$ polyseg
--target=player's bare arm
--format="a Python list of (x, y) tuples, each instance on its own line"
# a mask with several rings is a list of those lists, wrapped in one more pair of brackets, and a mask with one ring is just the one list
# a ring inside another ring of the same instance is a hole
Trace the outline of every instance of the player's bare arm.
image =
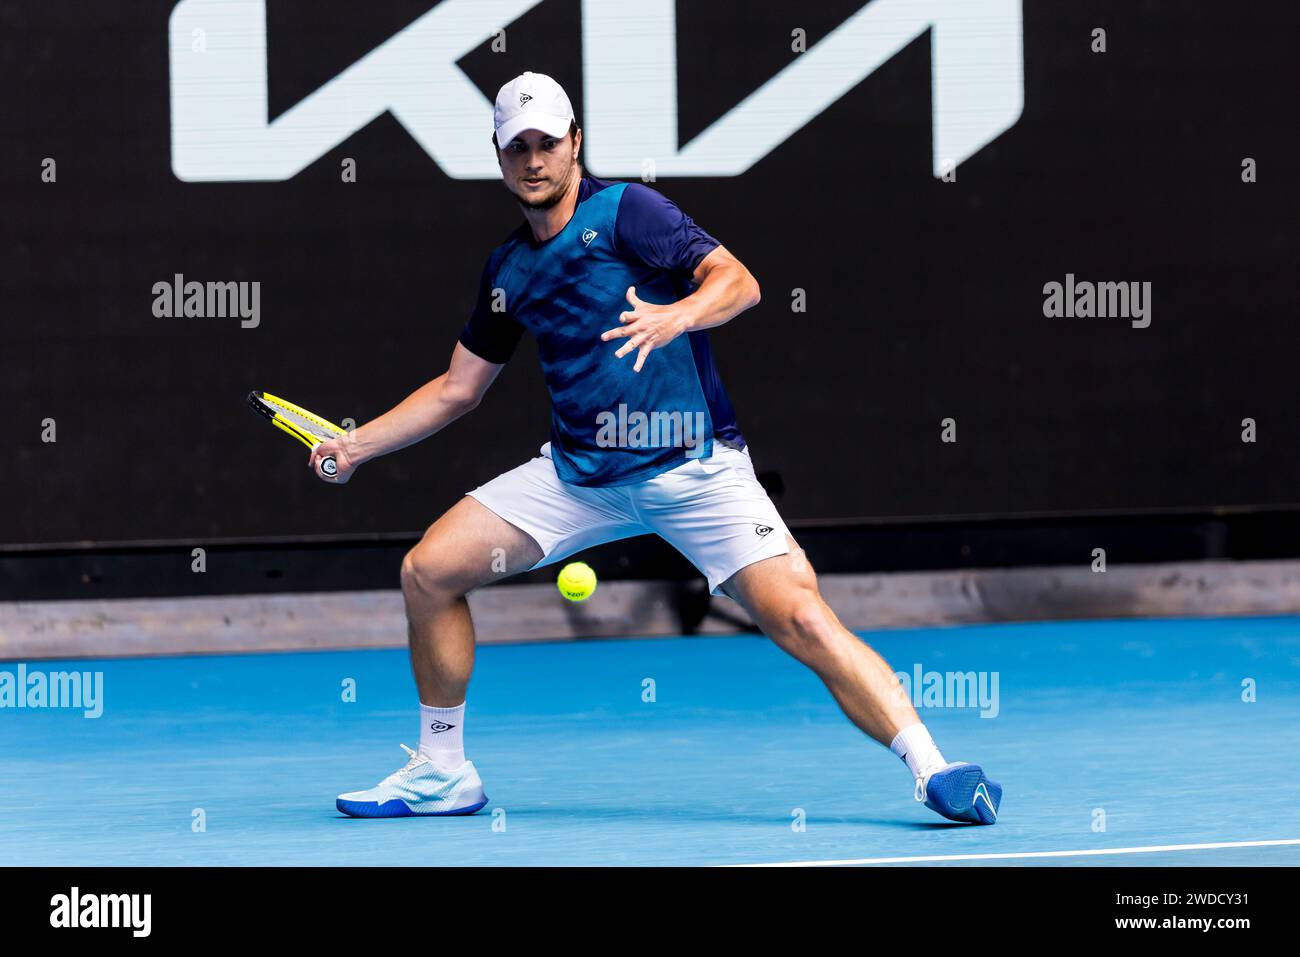
[[(422, 386), (391, 410), (348, 434), (316, 446), (309, 457), (309, 466), (323, 478), (336, 484), (344, 484), (358, 466), (371, 459), (406, 447), (427, 438), (476, 407), (503, 367), (483, 360), (457, 342), (447, 372)], [(331, 454), (336, 457), (337, 475), (327, 477), (317, 470), (318, 461)]]
[(683, 333), (718, 327), (760, 302), (760, 287), (748, 269), (723, 246), (717, 246), (699, 263), (692, 277), (698, 288), (690, 295), (676, 302), (662, 305), (645, 302), (636, 295), (635, 287), (629, 287), (626, 296), (631, 308), (619, 315), (621, 325), (602, 334), (602, 342), (625, 337), (629, 340), (613, 354), (620, 359), (639, 349), (633, 371), (640, 372), (649, 353), (668, 344)]

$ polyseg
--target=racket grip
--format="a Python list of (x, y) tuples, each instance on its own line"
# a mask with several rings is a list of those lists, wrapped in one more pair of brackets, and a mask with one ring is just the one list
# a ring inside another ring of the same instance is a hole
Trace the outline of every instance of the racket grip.
[(328, 455), (320, 461), (319, 466), (321, 473), (327, 476), (335, 476), (337, 473), (337, 463), (334, 455)]

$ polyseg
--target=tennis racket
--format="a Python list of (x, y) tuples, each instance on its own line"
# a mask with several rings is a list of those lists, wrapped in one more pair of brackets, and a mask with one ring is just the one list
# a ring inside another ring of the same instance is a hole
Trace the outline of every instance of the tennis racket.
[[(346, 434), (346, 430), (286, 400), (262, 391), (251, 391), (247, 397), (248, 405), (275, 426), (313, 449), (322, 442)], [(337, 461), (331, 454), (320, 461), (319, 468), (324, 475), (333, 476), (337, 473)]]

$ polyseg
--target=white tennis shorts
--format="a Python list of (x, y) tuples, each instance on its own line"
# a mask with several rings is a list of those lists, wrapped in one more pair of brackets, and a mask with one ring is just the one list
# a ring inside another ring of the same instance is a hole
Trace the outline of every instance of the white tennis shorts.
[(618, 487), (590, 488), (566, 483), (558, 477), (550, 455), (550, 442), (542, 447), (539, 456), (467, 493), (504, 520), (526, 532), (542, 547), (543, 557), (533, 568), (554, 563), (591, 546), (651, 532), (665, 539), (694, 564), (707, 579), (710, 592), (717, 595), (722, 584), (741, 569), (760, 560), (788, 553), (787, 527), (756, 477), (748, 451), (738, 451), (715, 440), (710, 458), (694, 459), (642, 482)]

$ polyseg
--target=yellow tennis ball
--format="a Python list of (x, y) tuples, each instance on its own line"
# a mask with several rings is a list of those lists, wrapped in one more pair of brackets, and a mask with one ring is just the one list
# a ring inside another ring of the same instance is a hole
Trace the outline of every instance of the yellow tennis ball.
[(565, 565), (561, 570), (557, 579), (557, 586), (562, 596), (571, 601), (583, 601), (590, 597), (597, 587), (597, 579), (594, 570), (584, 562), (576, 562)]

